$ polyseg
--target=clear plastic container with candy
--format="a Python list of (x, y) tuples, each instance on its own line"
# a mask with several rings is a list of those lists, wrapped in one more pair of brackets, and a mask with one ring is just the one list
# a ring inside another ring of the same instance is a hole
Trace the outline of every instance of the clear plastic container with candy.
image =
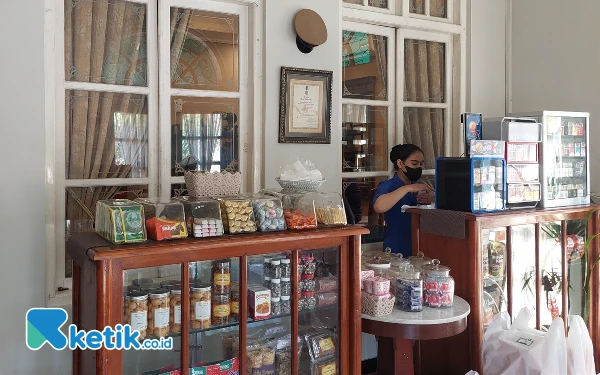
[(317, 219), (315, 211), (314, 194), (302, 193), (295, 192), (297, 193), (287, 193), (282, 195), (282, 201), (286, 225), (288, 229), (296, 230), (311, 229), (317, 228)]
[(228, 197), (218, 197), (221, 207), (221, 214), (224, 226), (226, 231), (231, 234), (256, 232), (257, 229), (253, 210), (251, 198), (240, 196), (232, 196)]
[(220, 205), (218, 201), (213, 199), (201, 197), (194, 197), (184, 196), (176, 199), (183, 203), (188, 233), (192, 237), (210, 237), (223, 235), (223, 225)]
[(188, 235), (186, 224), (183, 203), (169, 199), (157, 198), (138, 198), (133, 201), (140, 204), (144, 207), (145, 220), (145, 224), (148, 238), (157, 241), (181, 238), (186, 238)]
[(260, 232), (268, 231), (279, 231), (287, 229), (283, 212), (282, 201), (278, 197), (258, 196), (253, 199), (252, 204), (257, 227)]
[(95, 227), (95, 231), (101, 236), (114, 244), (143, 242), (147, 240), (145, 224), (144, 210), (142, 205), (127, 199), (114, 199), (110, 200), (101, 200), (96, 203)]
[(315, 195), (315, 208), (318, 225), (346, 225), (347, 221), (342, 196), (337, 193), (319, 193)]

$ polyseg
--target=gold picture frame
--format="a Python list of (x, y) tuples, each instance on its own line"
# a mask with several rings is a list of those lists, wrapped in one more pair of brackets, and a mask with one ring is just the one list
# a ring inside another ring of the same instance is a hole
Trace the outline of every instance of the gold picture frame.
[(329, 71), (282, 67), (281, 71), (280, 92), (280, 110), (279, 143), (298, 143), (331, 144), (331, 118), (332, 80), (333, 72)]

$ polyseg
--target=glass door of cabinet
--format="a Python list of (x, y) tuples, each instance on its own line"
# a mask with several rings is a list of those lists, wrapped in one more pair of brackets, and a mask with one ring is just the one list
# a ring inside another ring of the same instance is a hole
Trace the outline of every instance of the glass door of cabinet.
[[(123, 351), (123, 375), (137, 375), (150, 373), (157, 370), (164, 372), (181, 368), (181, 268), (179, 264), (166, 266), (128, 270), (123, 273), (123, 323), (129, 325), (132, 331), (139, 331), (139, 342), (144, 345), (162, 345), (162, 349), (152, 346), (155, 350), (138, 350), (132, 349)], [(167, 343), (166, 339), (172, 340), (172, 346)]]
[(213, 368), (226, 368), (234, 371), (239, 370), (239, 340), (240, 328), (239, 321), (240, 261), (238, 257), (190, 263), (189, 322), (189, 360), (190, 374), (210, 373)]
[(246, 374), (291, 374), (292, 364), (291, 348), (292, 328), (292, 257), (291, 253), (281, 253), (247, 257), (247, 295), (248, 315), (246, 341)]
[(563, 114), (545, 114), (544, 119), (544, 156), (543, 165), (546, 188), (544, 202), (544, 207), (554, 207), (568, 205), (589, 203), (589, 186), (588, 145), (589, 141), (588, 130), (589, 117), (583, 114), (573, 116), (567, 113)]
[(483, 316), (484, 328), (488, 328), (487, 327), (495, 315), (503, 311), (507, 311), (507, 306), (508, 302), (507, 295), (507, 236), (506, 228), (500, 228), (482, 229), (481, 234), (482, 267), (483, 283)]
[(338, 374), (340, 370), (339, 363), (340, 334), (339, 327), (340, 306), (339, 301), (340, 288), (339, 269), (339, 247), (324, 249), (299, 252), (298, 293), (298, 340), (300, 344), (299, 349), (299, 374)]

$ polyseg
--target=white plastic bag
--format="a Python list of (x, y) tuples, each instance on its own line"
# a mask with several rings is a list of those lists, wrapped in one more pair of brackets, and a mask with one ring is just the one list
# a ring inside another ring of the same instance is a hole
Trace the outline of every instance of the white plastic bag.
[(580, 316), (576, 315), (571, 317), (571, 321), (569, 327), (569, 332), (567, 340), (568, 356), (567, 371), (568, 375), (595, 375), (595, 366), (593, 346), (590, 336), (584, 321)]
[(547, 333), (527, 327), (533, 315), (528, 310), (524, 309), (519, 314), (511, 328), (509, 313), (503, 312), (495, 316), (486, 331), (482, 348), (483, 375), (517, 374), (530, 375), (567, 374), (567, 353), (564, 323), (561, 318), (554, 319)]

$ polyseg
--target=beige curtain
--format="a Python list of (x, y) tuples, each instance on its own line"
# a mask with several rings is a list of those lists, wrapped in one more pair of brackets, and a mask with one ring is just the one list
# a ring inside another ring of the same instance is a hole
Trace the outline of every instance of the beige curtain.
[[(405, 40), (405, 100), (411, 102), (442, 103), (446, 101), (444, 94), (444, 79), (445, 75), (444, 44), (419, 40)], [(404, 108), (404, 143), (413, 143), (422, 148), (425, 153), (426, 163), (426, 168), (433, 168), (436, 157), (442, 155), (444, 139), (443, 129), (444, 119), (444, 113), (442, 109), (421, 108)]]
[(170, 37), (171, 45), (171, 82), (174, 82), (176, 78), (178, 64), (183, 48), (191, 19), (193, 15), (193, 11), (188, 9), (180, 8), (171, 8), (171, 32)]
[[(76, 0), (65, 0), (65, 63), (67, 80), (82, 82), (128, 85), (139, 84), (140, 70), (145, 63), (140, 55), (145, 49), (145, 6), (121, 0), (108, 1)], [(116, 165), (115, 160), (114, 112), (146, 113), (146, 101), (139, 95), (91, 91), (66, 91), (66, 175), (68, 179), (123, 178), (130, 176), (131, 165)], [(118, 191), (118, 187), (83, 188), (68, 189), (66, 205), (67, 219), (71, 221), (69, 229), (74, 231), (91, 230), (96, 201), (112, 197)]]

